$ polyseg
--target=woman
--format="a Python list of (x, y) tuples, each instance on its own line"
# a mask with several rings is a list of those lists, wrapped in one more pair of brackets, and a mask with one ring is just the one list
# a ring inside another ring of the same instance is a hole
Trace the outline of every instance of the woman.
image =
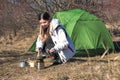
[(36, 50), (37, 52), (42, 51), (42, 48), (43, 50), (45, 44), (48, 44), (45, 42), (51, 38), (54, 44), (54, 46), (53, 46), (48, 50), (46, 51), (48, 52), (52, 55), (53, 55), (55, 60), (54, 60), (53, 64), (60, 63), (64, 63), (68, 61), (68, 60), (74, 56), (75, 52), (76, 52), (73, 44), (71, 40), (67, 34), (65, 30), (60, 23), (61, 22), (57, 19), (51, 18), (49, 14), (47, 12), (43, 12), (45, 13), (39, 14), (38, 20), (39, 18), (40, 28), (40, 32), (37, 39), (36, 46)]

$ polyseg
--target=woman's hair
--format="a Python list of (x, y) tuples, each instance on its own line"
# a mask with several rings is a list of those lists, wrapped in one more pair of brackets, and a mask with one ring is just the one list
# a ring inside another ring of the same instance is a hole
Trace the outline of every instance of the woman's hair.
[(43, 12), (45, 13), (39, 13), (38, 16), (38, 20), (42, 20), (40, 19), (46, 20), (50, 20), (50, 16), (48, 12)]
[[(41, 25), (40, 27), (40, 30), (39, 35), (40, 33), (39, 39), (43, 42), (49, 38), (50, 37), (49, 30), (50, 27), (46, 28), (48, 29), (43, 29)], [(43, 13), (38, 14), (38, 20), (44, 19), (42, 20), (50, 21), (50, 17), (49, 13), (45, 12)]]

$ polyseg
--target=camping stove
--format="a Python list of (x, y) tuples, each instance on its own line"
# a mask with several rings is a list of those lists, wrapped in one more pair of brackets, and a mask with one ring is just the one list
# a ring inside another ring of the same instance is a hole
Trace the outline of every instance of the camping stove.
[(43, 58), (39, 58), (38, 60), (37, 58), (37, 69), (39, 70), (44, 68), (44, 59)]
[(38, 52), (37, 59), (36, 58), (37, 66), (38, 71), (39, 70), (44, 68), (44, 59), (47, 57), (43, 55), (39, 55), (41, 54)]

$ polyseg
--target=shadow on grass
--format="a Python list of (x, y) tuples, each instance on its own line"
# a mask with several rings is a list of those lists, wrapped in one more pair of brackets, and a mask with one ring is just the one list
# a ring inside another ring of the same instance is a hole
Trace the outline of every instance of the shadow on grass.
[(113, 42), (115, 49), (116, 52), (120, 52), (120, 41), (115, 41)]
[(111, 62), (120, 62), (120, 60), (116, 60), (112, 59), (111, 60), (107, 58), (103, 59), (102, 59), (99, 57), (98, 59), (94, 59), (84, 58), (80, 59), (82, 58), (78, 58), (74, 57), (75, 58), (71, 58), (68, 62), (68, 63), (72, 63), (76, 62), (80, 64), (83, 63), (89, 62), (96, 63), (107, 63), (107, 64)]
[(29, 58), (34, 57), (34, 54), (32, 53), (25, 53), (21, 51), (4, 51), (0, 52), (0, 63), (1, 65), (7, 63), (9, 64), (17, 62), (19, 63), (19, 61), (26, 60)]

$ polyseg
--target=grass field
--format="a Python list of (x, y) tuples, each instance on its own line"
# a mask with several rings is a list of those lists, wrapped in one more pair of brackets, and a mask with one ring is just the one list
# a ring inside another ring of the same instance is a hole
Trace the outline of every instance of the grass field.
[(1, 51), (0, 54), (0, 80), (119, 80), (120, 78), (120, 54), (118, 53), (114, 53), (107, 55), (103, 58), (100, 57), (102, 56), (88, 57), (74, 57), (67, 62), (67, 63), (59, 65), (54, 66), (50, 66), (51, 64), (51, 60), (50, 58), (45, 60), (45, 68), (38, 71), (36, 67), (32, 68), (29, 66), (23, 67), (25, 68), (21, 68), (20, 69), (19, 64), (21, 60), (25, 60), (29, 58), (34, 57), (34, 53), (28, 53), (20, 51)]
[[(0, 80), (120, 80), (120, 56), (119, 52), (117, 53), (113, 53), (105, 55), (102, 59), (101, 56), (87, 57), (74, 57), (70, 59), (67, 63), (59, 65), (54, 66), (50, 66), (51, 64), (51, 60), (50, 58), (45, 60), (45, 68), (41, 70), (37, 70), (37, 68), (36, 67), (32, 68), (29, 66), (23, 67), (25, 68), (20, 68), (19, 65), (20, 61), (23, 60), (28, 60), (28, 58), (30, 58), (34, 57), (35, 53), (29, 52), (27, 51), (30, 47), (34, 41), (36, 37), (34, 36), (32, 37), (19, 40), (15, 40), (11, 43), (0, 43)], [(118, 38), (114, 41), (120, 41), (120, 38)]]

